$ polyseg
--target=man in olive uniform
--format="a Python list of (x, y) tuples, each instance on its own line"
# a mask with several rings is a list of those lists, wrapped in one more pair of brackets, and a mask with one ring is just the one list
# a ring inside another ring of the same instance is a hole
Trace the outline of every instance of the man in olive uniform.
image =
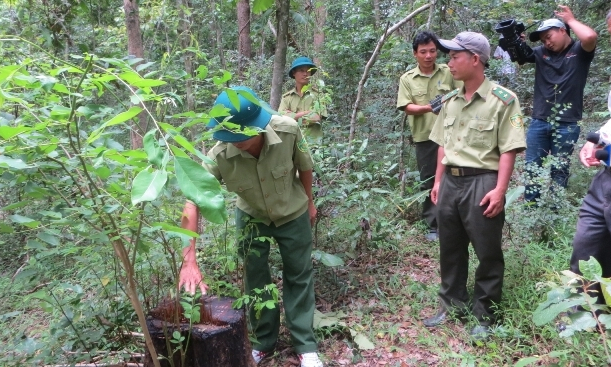
[[(278, 110), (300, 122), (304, 128), (304, 133), (311, 143), (321, 144), (323, 134), (322, 127), (322, 121), (327, 117), (327, 113), (326, 109), (319, 99), (319, 93), (310, 84), (310, 78), (317, 71), (317, 67), (309, 57), (300, 57), (294, 60), (288, 73), (289, 76), (295, 80), (295, 87), (283, 95)], [(315, 105), (317, 101), (320, 105)]]
[(469, 257), (468, 247), (471, 242), (479, 261), (475, 274), (475, 285), (471, 312), (480, 323), (470, 333), (476, 339), (488, 338), (490, 326), (495, 322), (494, 305), (501, 302), (504, 267), (504, 259), (501, 247), (505, 196), (513, 169), (516, 154), (526, 148), (523, 122), (519, 103), (514, 93), (492, 82), (485, 77), (484, 71), (490, 56), (490, 44), (482, 34), (473, 32), (461, 32), (453, 40), (439, 40), (439, 49), (450, 54), (449, 68), (454, 78), (464, 82), (464, 86), (444, 96), (444, 104), (429, 137), (439, 145), (437, 170), (431, 196), (438, 209), (441, 284), (439, 292), (441, 307), (435, 316), (424, 320), (424, 326), (433, 327), (444, 322), (450, 312), (464, 313), (469, 303), (467, 285)]
[[(241, 131), (233, 131), (222, 128), (215, 131), (212, 136), (219, 141), (207, 155), (217, 164), (204, 164), (208, 171), (226, 184), (227, 190), (237, 194), (236, 223), (239, 235), (238, 252), (244, 259), (246, 294), (253, 295), (253, 289), (262, 289), (272, 282), (268, 261), (271, 243), (264, 238), (272, 238), (277, 241), (282, 259), (283, 277), (283, 300), (287, 327), (290, 332), (294, 348), (301, 360), (301, 367), (323, 367), (317, 353), (317, 345), (313, 330), (313, 316), (315, 305), (312, 260), (311, 262), (312, 243), (311, 226), (316, 216), (316, 208), (312, 199), (312, 172), (313, 164), (307, 144), (296, 121), (287, 116), (273, 115), (261, 100), (259, 105), (251, 101), (258, 96), (247, 87), (233, 87), (239, 98), (239, 108), (233, 106), (226, 91), (220, 94), (215, 103), (228, 108), (229, 122), (260, 132), (253, 136)], [(280, 324), (280, 311), (276, 308), (272, 309), (264, 308), (258, 318), (255, 309), (250, 309), (250, 320), (256, 340), (252, 356), (258, 363), (274, 349), (278, 337)], [(206, 288), (195, 258), (195, 240), (183, 252), (184, 261), (180, 274), (180, 286), (193, 293), (198, 285), (204, 293)], [(188, 201), (183, 214), (182, 227), (197, 232), (198, 208)], [(220, 122), (213, 119), (210, 126), (215, 128)], [(262, 294), (263, 302), (270, 299), (269, 294)]]
[[(407, 114), (411, 133), (415, 146), (416, 158), (421, 181), (420, 190), (432, 190), (436, 166), (438, 145), (429, 139), (430, 132), (435, 121), (438, 110), (433, 112), (432, 100), (439, 96), (445, 95), (457, 86), (446, 64), (436, 64), (437, 53), (436, 36), (431, 32), (426, 31), (418, 33), (413, 41), (413, 53), (418, 65), (405, 73), (400, 77), (397, 101), (397, 109)], [(438, 239), (436, 213), (435, 205), (431, 202), (430, 195), (427, 195), (422, 207), (422, 216), (428, 226), (429, 232), (425, 236), (427, 240), (434, 241)]]

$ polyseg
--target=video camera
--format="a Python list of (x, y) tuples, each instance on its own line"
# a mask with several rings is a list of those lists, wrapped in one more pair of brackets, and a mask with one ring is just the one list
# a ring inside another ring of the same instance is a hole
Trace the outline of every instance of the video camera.
[(511, 61), (516, 62), (520, 65), (523, 65), (527, 60), (533, 56), (533, 51), (521, 38), (521, 34), (525, 31), (525, 27), (523, 23), (519, 23), (514, 19), (510, 19), (498, 23), (495, 27), (496, 32), (502, 35), (499, 41), (499, 46), (510, 55)]

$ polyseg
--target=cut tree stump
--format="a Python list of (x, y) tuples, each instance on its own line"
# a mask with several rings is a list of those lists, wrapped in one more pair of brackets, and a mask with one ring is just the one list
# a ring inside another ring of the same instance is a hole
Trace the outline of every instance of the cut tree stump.
[[(162, 367), (170, 367), (168, 348), (177, 349), (178, 344), (170, 342), (174, 331), (179, 331), (184, 338), (182, 345), (186, 350), (185, 364), (181, 363), (180, 351), (176, 351), (173, 356), (174, 367), (255, 367), (251, 354), (251, 347), (248, 337), (246, 318), (244, 310), (238, 310), (232, 309), (231, 305), (234, 299), (225, 297), (211, 297), (200, 298), (200, 323), (193, 325), (189, 339), (189, 324), (184, 318), (182, 308), (179, 304), (180, 320), (178, 326), (174, 323), (176, 304), (175, 300), (164, 301), (149, 313), (147, 320), (147, 326), (152, 338), (156, 351), (161, 356), (165, 356), (160, 361)], [(153, 362), (147, 350), (143, 367), (153, 367)]]

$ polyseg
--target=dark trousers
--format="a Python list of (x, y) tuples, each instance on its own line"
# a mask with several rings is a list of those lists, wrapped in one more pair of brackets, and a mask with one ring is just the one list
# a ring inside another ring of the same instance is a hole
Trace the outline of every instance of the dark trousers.
[[(611, 168), (605, 168), (598, 173), (594, 178), (580, 209), (576, 233), (573, 242), (573, 251), (570, 263), (571, 271), (580, 274), (579, 265), (579, 260), (587, 260), (592, 256), (602, 265), (602, 277), (611, 277)], [(598, 292), (599, 303), (604, 303), (604, 299), (601, 292), (600, 285), (596, 289)]]
[(486, 194), (497, 186), (497, 173), (489, 173), (471, 176), (457, 177), (445, 173), (440, 186), (437, 209), (437, 219), (439, 224), (441, 286), (439, 294), (443, 307), (449, 309), (456, 308), (462, 311), (466, 310), (469, 303), (467, 285), (469, 258), (468, 247), (471, 242), (479, 261), (475, 274), (475, 286), (473, 296), (472, 313), (482, 325), (491, 325), (495, 320), (493, 305), (501, 302), (504, 271), (504, 259), (502, 249), (502, 230), (504, 222), (504, 211), (492, 219), (482, 215), (487, 206), (480, 207), (479, 203)]
[[(434, 182), (434, 177), (436, 172), (437, 156), (439, 145), (434, 142), (429, 140), (430, 141), (415, 142), (416, 157), (418, 169), (420, 173), (420, 190), (423, 191), (432, 189)], [(437, 212), (436, 207), (432, 202), (429, 194), (425, 199), (422, 209), (422, 218), (426, 223), (430, 229), (437, 229)]]
[[(282, 259), (283, 286), (282, 291), (287, 328), (290, 332), (295, 352), (299, 354), (317, 351), (317, 344), (313, 330), (313, 319), (315, 304), (312, 258), (312, 236), (308, 210), (296, 219), (277, 227), (273, 223), (268, 226), (255, 220), (243, 211), (236, 209), (236, 225), (241, 236), (238, 247), (239, 255), (244, 258), (246, 294), (254, 295), (253, 289), (262, 289), (272, 282), (268, 261), (270, 249), (270, 237), (277, 241)], [(250, 320), (256, 339), (253, 348), (267, 353), (273, 349), (278, 339), (280, 323), (280, 310), (276, 307), (272, 309), (263, 308), (259, 316), (253, 307), (250, 311)], [(272, 299), (264, 293), (260, 295), (264, 301)]]
[(552, 165), (550, 174), (554, 183), (562, 187), (566, 188), (568, 183), (569, 174), (570, 158), (574, 149), (574, 145), (578, 140), (580, 132), (580, 126), (575, 122), (566, 122), (558, 121), (553, 123), (538, 119), (532, 119), (526, 134), (527, 147), (525, 155), (526, 165), (526, 170), (529, 175), (529, 181), (526, 186), (525, 197), (526, 201), (531, 202), (540, 197), (538, 185), (531, 182), (538, 174), (538, 170), (543, 164), (543, 159), (550, 155), (555, 157), (559, 160)]

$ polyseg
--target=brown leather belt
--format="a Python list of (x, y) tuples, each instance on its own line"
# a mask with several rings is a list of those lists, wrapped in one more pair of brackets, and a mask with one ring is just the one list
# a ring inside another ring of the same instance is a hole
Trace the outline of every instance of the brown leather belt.
[(496, 173), (499, 171), (493, 170), (467, 167), (463, 167), (447, 166), (446, 169), (446, 173), (455, 176), (470, 176), (483, 174), (488, 173)]

